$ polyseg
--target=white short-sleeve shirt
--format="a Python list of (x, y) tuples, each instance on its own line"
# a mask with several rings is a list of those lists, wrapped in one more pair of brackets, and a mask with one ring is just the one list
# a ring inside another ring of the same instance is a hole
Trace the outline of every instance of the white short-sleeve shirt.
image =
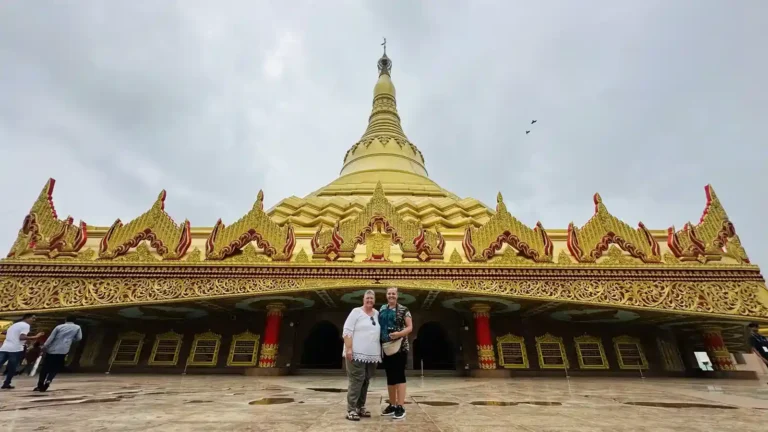
[[(381, 361), (380, 329), (378, 319), (379, 312), (374, 309), (369, 317), (363, 310), (361, 306), (352, 310), (344, 324), (343, 333), (343, 337), (352, 337), (353, 361), (358, 361), (368, 363), (377, 363)], [(342, 351), (342, 357), (346, 353)]]
[(29, 333), (30, 329), (30, 325), (24, 321), (16, 322), (8, 328), (6, 332), (6, 338), (1, 347), (0, 346), (0, 351), (5, 352), (22, 352), (24, 344), (20, 339), (21, 335), (25, 335)]

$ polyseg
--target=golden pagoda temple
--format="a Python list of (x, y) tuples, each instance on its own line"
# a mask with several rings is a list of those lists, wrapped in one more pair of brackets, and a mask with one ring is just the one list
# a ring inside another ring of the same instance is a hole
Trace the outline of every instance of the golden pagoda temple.
[[(341, 326), (350, 309), (360, 305), (364, 291), (374, 288), (381, 304), (387, 287), (398, 287), (401, 301), (415, 316), (408, 369), (472, 376), (641, 374), (645, 376), (757, 376), (750, 363), (747, 323), (768, 323), (768, 291), (759, 268), (749, 261), (732, 224), (711, 186), (705, 186), (703, 213), (698, 223), (658, 230), (629, 225), (612, 215), (598, 193), (593, 198), (594, 216), (583, 224), (570, 223), (566, 229), (546, 229), (540, 222), (530, 227), (508, 212), (500, 192), (494, 209), (444, 190), (428, 176), (424, 155), (402, 130), (390, 60), (384, 53), (379, 62), (368, 126), (361, 138), (345, 153), (339, 178), (305, 197), (289, 197), (265, 211), (260, 190), (252, 207), (237, 221), (218, 221), (211, 227), (192, 227), (188, 221), (176, 222), (163, 210), (167, 192), (161, 191), (149, 209), (132, 220), (99, 227), (57, 216), (53, 200), (55, 180), (48, 180), (24, 220), (6, 258), (0, 260), (0, 319), (13, 320), (30, 311), (38, 315), (35, 331), (48, 331), (68, 315), (78, 315), (85, 339), (73, 347), (67, 361), (71, 371), (195, 373), (295, 374), (321, 370), (342, 370)], [(705, 352), (711, 366), (702, 371), (695, 357)]]

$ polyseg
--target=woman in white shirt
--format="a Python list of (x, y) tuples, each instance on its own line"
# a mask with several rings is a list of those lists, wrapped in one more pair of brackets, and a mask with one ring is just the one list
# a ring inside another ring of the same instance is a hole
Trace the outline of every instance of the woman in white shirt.
[(370, 417), (371, 413), (365, 407), (367, 392), (370, 381), (374, 374), (377, 366), (381, 361), (381, 355), (380, 332), (378, 320), (378, 311), (374, 309), (375, 299), (375, 293), (369, 289), (364, 295), (362, 307), (358, 307), (352, 310), (346, 320), (343, 327), (344, 349), (344, 356), (346, 360), (346, 368), (349, 382), (347, 400), (347, 412), (346, 419), (354, 421), (359, 421), (361, 417)]

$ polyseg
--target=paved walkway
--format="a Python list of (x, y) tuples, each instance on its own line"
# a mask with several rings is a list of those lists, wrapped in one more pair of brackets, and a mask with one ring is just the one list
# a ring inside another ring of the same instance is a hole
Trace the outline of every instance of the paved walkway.
[[(33, 393), (34, 379), (22, 377), (15, 380), (16, 390), (0, 392), (0, 430), (11, 432), (22, 431), (282, 431), (290, 432), (307, 431), (563, 431), (768, 431), (768, 386), (764, 381), (617, 379), (610, 378), (528, 379), (410, 378), (406, 419), (398, 421), (376, 415), (358, 422), (344, 420), (346, 379), (339, 377), (256, 377), (234, 376), (61, 375), (46, 394)], [(374, 412), (383, 407), (386, 396), (385, 381), (379, 376), (370, 389), (368, 406)]]

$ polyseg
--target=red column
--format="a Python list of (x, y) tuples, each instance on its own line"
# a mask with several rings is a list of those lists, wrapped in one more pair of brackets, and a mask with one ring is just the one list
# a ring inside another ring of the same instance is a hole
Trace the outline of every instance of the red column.
[(721, 330), (719, 327), (712, 327), (708, 326), (703, 328), (702, 329), (705, 348), (712, 363), (713, 369), (717, 371), (730, 370), (736, 370), (728, 350), (723, 341)]
[(496, 360), (491, 335), (489, 317), (490, 306), (486, 304), (474, 304), (471, 308), (474, 314), (478, 355), (478, 361), (480, 369), (496, 369)]
[(263, 341), (259, 358), (259, 367), (266, 368), (275, 367), (279, 345), (279, 336), (281, 323), (283, 316), (283, 311), (286, 307), (281, 303), (272, 303), (267, 305), (267, 315)]

